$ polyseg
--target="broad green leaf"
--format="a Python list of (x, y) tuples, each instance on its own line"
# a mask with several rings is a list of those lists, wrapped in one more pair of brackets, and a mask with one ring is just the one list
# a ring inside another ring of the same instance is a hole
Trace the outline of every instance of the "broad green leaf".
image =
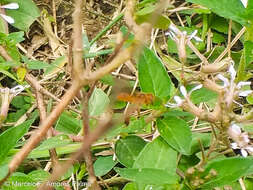
[(150, 184), (158, 184), (156, 185), (163, 184), (175, 184), (177, 180), (177, 177), (169, 172), (166, 171), (162, 169), (146, 168), (139, 169), (131, 168), (115, 168), (116, 172), (120, 174), (121, 176), (122, 177), (139, 183)]
[(57, 135), (59, 136), (55, 136), (50, 138), (43, 141), (40, 146), (39, 146), (34, 150), (47, 150), (58, 147), (62, 147), (72, 143), (73, 141), (66, 135)]
[(6, 178), (6, 174), (7, 175), (9, 171), (8, 164), (2, 164), (4, 165), (0, 165), (0, 180), (2, 180), (5, 176)]
[[(63, 147), (57, 147), (56, 149), (57, 155), (61, 155), (68, 154), (75, 152), (79, 149), (80, 149), (81, 145), (80, 143), (73, 143), (71, 144), (66, 145)], [(50, 157), (49, 152), (48, 150), (39, 150), (35, 149), (29, 154), (28, 158), (43, 158)], [(13, 150), (11, 150), (10, 153), (13, 154), (19, 151), (20, 150), (15, 149)]]
[(32, 190), (36, 189), (36, 181), (27, 175), (23, 173), (17, 172), (16, 172), (5, 182), (2, 188), (4, 190)]
[(245, 9), (245, 8), (242, 3), (238, 0), (186, 0), (189, 2), (198, 4), (204, 6), (208, 8), (212, 11), (220, 16), (230, 19), (231, 19), (243, 25), (247, 25), (249, 24), (248, 22), (247, 15)]
[(22, 31), (18, 32), (13, 32), (8, 35), (8, 38), (12, 41), (14, 41), (14, 43), (19, 43), (25, 40), (24, 36), (24, 32)]
[(211, 134), (209, 133), (193, 133), (192, 135), (191, 150), (191, 154), (193, 154), (201, 150), (201, 143), (204, 148), (205, 148), (209, 146), (210, 146), (211, 140)]
[(138, 155), (144, 147), (146, 144), (146, 142), (141, 138), (137, 136), (127, 136), (127, 137), (120, 139), (116, 142), (115, 147), (115, 152), (119, 162), (127, 167), (132, 167)]
[(47, 180), (50, 175), (50, 173), (46, 171), (41, 169), (42, 170), (34, 170), (27, 175), (32, 179), (37, 182), (39, 182)]
[(56, 129), (57, 130), (63, 132), (67, 134), (77, 134), (80, 130), (82, 125), (82, 121), (80, 119), (76, 119), (71, 113), (65, 111), (65, 112), (62, 113), (57, 122), (55, 127)]
[(25, 107), (23, 106), (27, 104), (24, 98), (24, 96), (18, 95), (20, 96), (15, 96), (11, 102), (11, 105), (16, 108), (19, 109), (21, 109)]
[(13, 127), (3, 132), (0, 136), (0, 162), (3, 161), (10, 149), (12, 149), (16, 144), (19, 140), (21, 138), (22, 138), (25, 133), (26, 133), (33, 122), (35, 120), (29, 120), (15, 127)]
[(104, 92), (103, 90), (96, 88), (95, 88), (89, 100), (89, 112), (90, 116), (97, 116), (103, 113), (109, 104), (110, 101), (108, 97)]
[(28, 67), (28, 69), (32, 69), (36, 70), (41, 69), (45, 69), (51, 67), (51, 65), (47, 63), (40, 61), (30, 61), (26, 62), (26, 63)]
[(171, 84), (171, 80), (166, 71), (164, 66), (161, 61), (154, 53), (154, 52), (146, 47), (144, 47), (143, 51), (139, 59), (138, 64), (138, 74), (140, 86), (142, 91), (144, 92), (151, 93), (156, 96), (163, 99), (168, 99), (170, 95)]
[[(156, 5), (151, 4), (141, 9), (135, 13), (135, 19), (138, 24), (144, 23), (145, 22), (149, 22), (151, 20), (151, 16), (152, 17), (156, 7)], [(163, 15), (159, 15), (156, 17), (158, 17), (155, 24), (154, 25), (155, 28), (165, 29), (169, 29), (168, 28), (171, 22), (169, 18), (167, 16)]]
[(113, 156), (105, 156), (107, 157), (100, 156), (102, 157), (98, 157), (94, 164), (94, 171), (96, 176), (102, 176), (108, 173), (117, 163), (118, 162), (113, 161)]
[(183, 154), (188, 155), (191, 153), (191, 147), (192, 135), (189, 127), (187, 123), (183, 120), (176, 117), (167, 117), (169, 118), (159, 119), (157, 120), (157, 124), (160, 134), (167, 143), (179, 152)]
[(134, 183), (130, 182), (132, 183), (128, 183), (124, 186), (123, 190), (139, 190), (137, 185), (138, 184)]
[(214, 92), (206, 88), (202, 88), (198, 90), (197, 90), (193, 92), (192, 91), (191, 98), (191, 99), (194, 104), (198, 104), (202, 102), (207, 102), (211, 101), (216, 103), (217, 93)]
[(236, 181), (237, 180), (241, 177), (247, 174), (248, 170), (252, 165), (253, 163), (253, 159), (251, 158), (234, 157), (232, 158), (226, 158), (213, 161), (209, 163), (206, 167), (203, 175), (205, 176), (208, 175), (211, 169), (216, 171), (217, 175), (217, 176), (212, 178), (201, 186), (203, 190), (204, 189), (212, 189), (215, 187), (219, 187), (224, 185), (228, 185), (232, 182)]
[(15, 10), (10, 10), (6, 9), (6, 13), (7, 15), (12, 17), (15, 21), (16, 22), (12, 25), (19, 29), (27, 32), (30, 26), (36, 19), (40, 14), (39, 10), (36, 5), (32, 0), (6, 0), (6, 2), (17, 2), (19, 6), (19, 8)]
[(135, 162), (134, 163), (133, 168), (146, 168), (163, 169), (172, 174), (176, 174), (177, 156), (177, 152), (173, 149), (160, 137), (158, 137), (150, 143), (147, 144), (142, 150), (139, 154)]

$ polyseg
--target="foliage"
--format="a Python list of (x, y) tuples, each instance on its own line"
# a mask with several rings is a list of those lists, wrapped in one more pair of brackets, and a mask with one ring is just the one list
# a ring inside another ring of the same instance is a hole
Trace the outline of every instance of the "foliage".
[[(0, 124), (0, 180), (4, 180), (8, 173), (8, 165), (14, 157), (27, 143), (37, 127), (45, 120), (41, 111), (39, 93), (43, 94), (42, 101), (46, 117), (54, 117), (58, 120), (53, 125), (52, 134), (42, 140), (39, 145), (32, 150), (26, 159), (1, 187), (3, 190), (20, 189), (35, 189), (36, 184), (47, 180), (51, 172), (48, 160), (52, 157), (52, 152), (56, 152), (58, 161), (65, 160), (82, 147), (82, 142), (90, 138), (85, 135), (103, 126), (102, 120), (109, 111), (112, 115), (112, 129), (90, 146), (90, 159), (94, 175), (102, 186), (126, 190), (183, 190), (229, 188), (240, 189), (243, 184), (248, 189), (253, 189), (252, 175), (253, 171), (252, 123), (253, 115), (252, 108), (253, 96), (252, 85), (253, 39), (253, 1), (248, 1), (247, 5), (239, 0), (188, 0), (164, 5), (163, 11), (158, 10), (161, 1), (151, 0), (138, 0), (133, 10), (133, 21), (138, 26), (144, 26), (147, 22), (152, 25), (151, 41), (143, 42), (141, 50), (123, 65), (111, 72), (104, 69), (105, 74), (96, 81), (88, 81), (91, 72), (104, 68), (123, 50), (128, 50), (142, 42), (137, 41), (134, 26), (130, 27), (124, 15), (118, 5), (96, 2), (96, 6), (92, 7), (87, 2), (88, 21), (101, 28), (95, 30), (87, 21), (83, 21), (83, 46), (82, 55), (87, 72), (83, 73), (88, 82), (59, 116), (51, 115), (54, 105), (66, 104), (63, 100), (72, 82), (72, 55), (70, 39), (71, 15), (74, 10), (72, 2), (61, 1), (53, 5), (30, 0), (0, 0), (1, 5), (0, 24), (0, 91), (1, 97)], [(74, 164), (58, 182), (63, 183), (55, 189), (67, 189), (65, 182), (80, 189), (86, 187), (89, 181), (90, 167), (86, 157), (85, 162), (81, 161)], [(35, 76), (40, 88), (35, 89), (27, 77), (29, 74)], [(10, 2), (16, 8), (5, 8)], [(88, 125), (89, 130), (82, 125)], [(99, 12), (94, 7), (99, 7)]]

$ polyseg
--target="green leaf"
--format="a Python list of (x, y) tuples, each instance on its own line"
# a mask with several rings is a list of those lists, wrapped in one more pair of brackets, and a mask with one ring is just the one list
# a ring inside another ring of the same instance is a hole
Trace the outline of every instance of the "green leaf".
[(72, 143), (73, 141), (66, 135), (57, 135), (59, 136), (55, 136), (50, 138), (43, 141), (40, 146), (35, 149), (37, 150), (46, 150), (58, 147), (62, 147)]
[(171, 80), (166, 71), (164, 66), (161, 61), (154, 53), (154, 52), (146, 47), (145, 46), (138, 62), (138, 74), (141, 90), (144, 92), (152, 93), (154, 95), (160, 98), (168, 100), (168, 99), (170, 95), (171, 84)]
[(39, 182), (47, 180), (50, 175), (50, 173), (44, 170), (40, 169), (41, 170), (35, 170), (29, 173), (28, 176), (32, 179), (37, 182)]
[[(56, 147), (57, 155), (69, 154), (75, 152), (79, 149), (80, 149), (81, 145), (80, 143), (71, 143), (73, 144), (69, 144), (63, 147), (57, 147), (57, 149)], [(35, 149), (29, 154), (28, 158), (43, 158), (50, 157), (49, 152), (48, 150), (39, 150)], [(12, 150), (12, 154), (17, 152), (18, 150), (14, 149), (16, 150)]]
[(62, 113), (57, 122), (55, 127), (56, 129), (57, 130), (63, 132), (67, 134), (77, 134), (80, 130), (82, 125), (82, 121), (80, 119), (76, 119), (71, 113), (65, 111), (65, 112)]
[(246, 12), (244, 7), (242, 3), (238, 0), (187, 0), (187, 2), (195, 3), (206, 7), (210, 9), (212, 11), (220, 16), (230, 19), (231, 19), (243, 25), (249, 25)]
[(5, 177), (6, 177), (9, 171), (8, 164), (2, 164), (4, 165), (0, 165), (0, 180), (1, 180)]
[[(139, 24), (146, 22), (151, 22), (149, 21), (153, 19), (151, 17), (153, 16), (156, 6), (157, 5), (152, 4), (148, 4), (150, 5), (146, 6), (135, 13), (135, 21)], [(154, 25), (155, 28), (165, 29), (169, 29), (168, 28), (171, 22), (169, 18), (166, 16), (161, 14), (156, 16), (158, 17), (155, 24)]]
[(122, 177), (139, 183), (150, 184), (175, 184), (177, 180), (177, 177), (174, 175), (162, 169), (146, 168), (139, 169), (129, 168), (115, 168), (116, 172), (120, 174)]
[(174, 148), (179, 152), (185, 155), (188, 155), (192, 152), (190, 151), (191, 147), (192, 135), (189, 127), (187, 123), (183, 120), (176, 117), (167, 117), (169, 118), (159, 119), (158, 118), (157, 124), (160, 134), (167, 143)]
[(51, 67), (51, 65), (47, 63), (40, 61), (30, 61), (26, 62), (26, 63), (28, 67), (28, 69), (35, 69), (33, 70), (43, 69)]
[(19, 8), (15, 10), (6, 10), (7, 15), (12, 17), (15, 21), (16, 22), (12, 25), (19, 29), (27, 32), (30, 26), (36, 19), (40, 14), (39, 10), (36, 5), (32, 0), (8, 0), (5, 2), (17, 2), (19, 6)]
[(22, 31), (18, 32), (13, 32), (8, 35), (8, 37), (12, 42), (13, 40), (15, 44), (19, 43), (25, 40), (24, 36), (24, 32)]
[(208, 102), (213, 100), (216, 104), (217, 93), (214, 92), (206, 88), (202, 88), (198, 90), (197, 90), (193, 92), (192, 91), (191, 98), (191, 99), (194, 104), (198, 104), (202, 102)]
[(177, 156), (177, 152), (170, 147), (161, 137), (158, 137), (150, 143), (147, 144), (142, 150), (139, 154), (135, 162), (134, 163), (133, 168), (148, 168), (163, 169), (172, 174), (176, 174)]
[(17, 79), (14, 75), (7, 71), (1, 68), (0, 69), (0, 73), (2, 73), (12, 79), (16, 81), (17, 81)]
[(141, 138), (137, 136), (128, 136), (125, 138), (120, 139), (116, 142), (115, 147), (115, 152), (118, 159), (120, 163), (127, 167), (132, 167), (138, 155), (144, 147), (146, 144), (146, 142)]
[(104, 92), (103, 90), (96, 88), (95, 88), (89, 100), (89, 112), (90, 116), (97, 116), (103, 113), (109, 104), (110, 101), (108, 97)]
[(118, 162), (113, 161), (113, 156), (105, 156), (107, 157), (100, 156), (102, 157), (98, 157), (94, 164), (94, 171), (96, 176), (102, 176), (108, 173), (117, 163)]
[(139, 190), (137, 185), (138, 184), (134, 183), (130, 182), (132, 183), (128, 183), (124, 186), (123, 190)]
[(211, 134), (209, 133), (193, 133), (192, 135), (191, 150), (191, 154), (193, 154), (201, 150), (200, 143), (201, 141), (202, 146), (205, 148), (209, 146), (210, 146), (211, 140)]
[(66, 64), (67, 60), (68, 59), (64, 56), (63, 56), (56, 58), (50, 65), (50, 66), (46, 68), (45, 67), (44, 77), (48, 77), (52, 76), (56, 73), (57, 73), (62, 70), (63, 66)]
[(251, 41), (245, 41), (244, 44), (244, 48), (245, 64), (246, 69), (249, 65), (250, 66), (251, 65), (249, 64), (253, 62), (253, 42)]
[(36, 181), (35, 181), (30, 177), (24, 173), (16, 172), (8, 179), (8, 181), (4, 183), (3, 190), (34, 190), (36, 187)]
[(232, 182), (237, 180), (241, 177), (247, 174), (248, 170), (253, 163), (253, 159), (251, 158), (233, 157), (235, 158), (225, 158), (213, 161), (207, 165), (203, 174), (204, 176), (208, 175), (211, 169), (215, 170), (217, 174), (217, 176), (212, 178), (201, 186), (203, 190), (204, 189), (211, 189), (215, 187), (223, 186), (224, 185), (228, 185)]
[(7, 154), (9, 151), (9, 150), (13, 148), (19, 140), (19, 139), (23, 137), (23, 136), (28, 130), (31, 125), (34, 121), (35, 120), (29, 120), (15, 127), (13, 127), (3, 132), (0, 136), (0, 162), (4, 160), (5, 157), (6, 159)]

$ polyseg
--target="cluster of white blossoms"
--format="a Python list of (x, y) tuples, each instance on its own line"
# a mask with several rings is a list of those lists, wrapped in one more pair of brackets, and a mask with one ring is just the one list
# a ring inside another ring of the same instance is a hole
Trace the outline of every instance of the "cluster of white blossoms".
[[(236, 72), (232, 63), (229, 67), (228, 71), (230, 74), (230, 80), (229, 80), (221, 74), (218, 74), (217, 77), (219, 79), (223, 82), (223, 88), (225, 88), (227, 93), (233, 93), (232, 91), (236, 90), (238, 91), (237, 95), (240, 96), (245, 97), (252, 93), (253, 91), (251, 90), (242, 90), (240, 89), (244, 86), (248, 86), (252, 83), (249, 81), (246, 82), (242, 81), (237, 84), (235, 84), (235, 82)], [(235, 85), (235, 88), (234, 86)]]
[(193, 39), (197, 42), (202, 42), (202, 39), (197, 36), (196, 36), (198, 31), (196, 30), (194, 31), (189, 35), (188, 36), (186, 31), (182, 31), (182, 33), (174, 24), (170, 24), (169, 29), (169, 31), (164, 33), (166, 34), (164, 35), (167, 35), (173, 40), (177, 43), (180, 43), (180, 39), (178, 38), (183, 37), (184, 37), (188, 40), (192, 40)]
[[(187, 91), (185, 87), (184, 86), (180, 86), (180, 88), (179, 88), (181, 93), (185, 99), (189, 97), (190, 97), (190, 96), (192, 92), (202, 88), (203, 85), (201, 84), (199, 85), (198, 85), (193, 88), (188, 92), (190, 93), (187, 93)], [(180, 107), (184, 101), (184, 99), (182, 99), (182, 98), (178, 96), (174, 96), (174, 99), (176, 103), (174, 104), (175, 103), (170, 103), (168, 102), (164, 105), (167, 107), (174, 108), (176, 107)]]
[(241, 154), (243, 157), (247, 157), (249, 153), (250, 154), (253, 155), (253, 149), (252, 145), (248, 144), (250, 143), (250, 140), (248, 134), (246, 132), (242, 132), (240, 127), (238, 125), (234, 124), (233, 124), (229, 127), (228, 132), (229, 136), (231, 137), (234, 142), (232, 143), (231, 144), (231, 148), (234, 149), (240, 149)]
[[(18, 9), (19, 7), (20, 6), (16, 3), (8, 3), (10, 4), (2, 5), (1, 4), (0, 8), (5, 9)], [(13, 18), (4, 14), (0, 13), (0, 16), (7, 22), (11, 24), (13, 24), (15, 22)]]

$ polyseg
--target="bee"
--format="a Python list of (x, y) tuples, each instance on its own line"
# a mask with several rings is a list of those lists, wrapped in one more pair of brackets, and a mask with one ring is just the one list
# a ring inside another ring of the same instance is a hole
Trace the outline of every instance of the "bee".
[(125, 124), (128, 125), (130, 120), (130, 117), (133, 112), (137, 110), (139, 116), (140, 114), (140, 106), (143, 105), (149, 105), (153, 103), (155, 99), (154, 95), (153, 94), (145, 93), (136, 93), (132, 95), (128, 93), (122, 92), (118, 94), (116, 98), (117, 98), (117, 100), (125, 102), (130, 102), (128, 103), (134, 104), (132, 106), (128, 108), (124, 115)]
[(140, 105), (148, 105), (153, 103), (155, 98), (153, 94), (147, 93), (136, 93), (132, 95), (123, 92), (117, 95), (117, 100), (125, 102), (129, 102), (133, 104)]

